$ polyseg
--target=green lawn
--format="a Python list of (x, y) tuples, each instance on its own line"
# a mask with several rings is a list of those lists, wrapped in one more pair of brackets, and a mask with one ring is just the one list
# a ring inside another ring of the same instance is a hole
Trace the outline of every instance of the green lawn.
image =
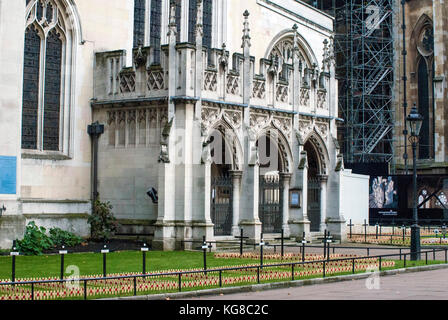
[[(156, 271), (178, 269), (182, 270), (196, 268), (203, 269), (203, 252), (160, 252), (154, 251), (147, 253), (147, 272)], [(60, 269), (60, 255), (44, 255), (42, 256), (18, 256), (16, 262), (16, 278), (45, 277), (58, 277)], [(125, 251), (123, 252), (115, 252), (108, 254), (108, 273), (119, 273), (142, 272), (142, 253)], [(70, 254), (65, 257), (65, 266), (75, 265), (80, 268), (81, 276), (102, 274), (102, 254), (96, 253), (87, 253), (83, 254)], [(183, 291), (199, 290), (219, 287), (218, 280), (219, 273), (198, 274), (182, 277)], [(123, 285), (129, 286), (130, 289), (113, 293), (89, 293), (89, 299), (116, 295), (121, 296), (132, 295), (133, 279), (114, 281), (106, 283), (102, 281), (94, 282), (89, 282), (87, 289), (92, 290), (99, 288), (110, 288), (123, 290)], [(223, 287), (256, 284), (257, 270), (226, 271), (222, 273)], [(278, 282), (291, 280), (291, 266), (264, 268), (260, 272), (260, 283)], [(178, 276), (159, 276), (151, 279), (139, 279), (138, 284), (144, 283), (148, 280), (160, 283), (171, 283), (172, 287), (163, 289), (139, 288), (138, 294), (148, 294), (178, 291)], [(214, 258), (213, 253), (207, 253), (207, 269), (236, 265), (259, 264), (259, 259), (244, 259), (234, 258), (230, 259)], [(11, 257), (0, 257), (0, 279), (9, 279), (11, 275)], [(303, 275), (297, 273), (310, 269), (296, 266), (295, 270), (296, 274), (295, 279), (300, 280), (322, 277), (322, 273)], [(56, 290), (65, 290), (65, 284), (58, 284), (56, 288), (50, 288), (44, 285), (36, 285), (35, 290), (41, 293)], [(347, 271), (330, 271), (327, 264), (327, 277), (338, 275), (352, 274), (349, 261)], [(406, 260), (406, 267), (426, 265), (423, 255), (423, 260), (417, 262)], [(383, 267), (382, 270), (394, 269), (404, 267), (404, 260), (395, 260), (395, 267)], [(18, 292), (31, 289), (28, 284), (3, 290), (18, 290)], [(232, 279), (242, 276), (251, 276), (250, 280), (241, 279), (231, 283), (224, 283), (225, 279)], [(279, 277), (265, 278), (268, 271), (287, 274)], [(192, 281), (207, 281), (208, 278), (209, 282), (196, 284), (193, 288), (185, 285)], [(282, 261), (265, 260), (265, 264), (276, 264)], [(67, 299), (83, 299), (82, 295), (78, 294)], [(428, 264), (439, 264), (445, 262), (428, 260)], [(365, 273), (361, 270), (356, 270), (356, 273)], [(215, 282), (210, 282), (213, 278)], [(427, 256), (431, 259), (432, 255)]]
[[(180, 269), (203, 268), (203, 252), (182, 252), (178, 251), (172, 252), (151, 251), (146, 254), (146, 268), (147, 272), (161, 270)], [(16, 257), (16, 278), (26, 278), (59, 277), (60, 271), (60, 255), (43, 255), (41, 256), (20, 256)], [(107, 254), (107, 273), (121, 273), (142, 272), (142, 253), (134, 251), (125, 251), (121, 252), (114, 252)], [(100, 253), (81, 253), (79, 254), (69, 254), (65, 256), (64, 261), (65, 269), (71, 264), (79, 267), (81, 275), (103, 274), (103, 255)], [(246, 264), (256, 264), (258, 260), (246, 259), (215, 259), (212, 253), (207, 253), (207, 268)], [(0, 256), (0, 279), (10, 279), (12, 266), (12, 258), (8, 256)]]

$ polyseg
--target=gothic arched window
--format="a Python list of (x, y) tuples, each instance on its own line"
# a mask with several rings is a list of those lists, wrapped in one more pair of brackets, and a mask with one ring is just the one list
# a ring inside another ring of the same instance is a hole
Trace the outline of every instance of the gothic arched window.
[(134, 0), (134, 29), (133, 46), (136, 47), (141, 46), (139, 45), (144, 46), (145, 34), (145, 26), (146, 4), (146, 0)]
[(151, 0), (150, 23), (150, 46), (154, 48), (154, 63), (159, 64), (160, 60), (161, 30), (162, 6), (162, 1), (158, 0)]
[(64, 111), (64, 85), (70, 86), (69, 82), (70, 72), (63, 71), (65, 66), (71, 66), (71, 61), (69, 61), (72, 56), (67, 47), (67, 43), (71, 36), (65, 25), (63, 11), (59, 8), (57, 0), (27, 0), (27, 14), (25, 33), (24, 56), (22, 111), (22, 148), (27, 150), (50, 151), (63, 151), (63, 143), (62, 138), (64, 129), (63, 125)]
[(437, 196), (438, 200), (436, 201), (436, 205), (437, 207), (445, 209), (448, 208), (448, 200), (446, 195), (442, 190)]
[[(213, 47), (212, 46), (212, 28), (213, 6), (213, 0), (203, 0), (203, 45), (209, 48)], [(189, 0), (189, 16), (188, 41), (191, 43), (195, 43), (195, 31), (197, 20), (197, 0)]]
[(433, 157), (434, 131), (433, 125), (434, 117), (433, 95), (434, 45), (434, 39), (432, 22), (427, 18), (423, 17), (421, 20), (420, 26), (416, 28), (415, 35), (416, 49), (417, 92), (418, 112), (424, 117), (420, 134), (419, 149), (418, 155), (419, 159), (429, 159)]

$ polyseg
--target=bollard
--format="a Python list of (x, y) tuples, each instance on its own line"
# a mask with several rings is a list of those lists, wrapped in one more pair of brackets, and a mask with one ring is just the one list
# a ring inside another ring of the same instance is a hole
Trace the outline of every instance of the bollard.
[(324, 259), (326, 258), (327, 244), (327, 230), (324, 231), (323, 247), (323, 255)]
[(59, 251), (60, 257), (61, 255), (60, 270), (60, 279), (63, 280), (64, 278), (64, 256), (68, 253), (66, 249), (65, 251), (65, 247), (63, 244), (62, 248), (63, 249)]
[(13, 244), (12, 252), (10, 252), (10, 256), (12, 257), (12, 267), (11, 282), (15, 282), (16, 268), (16, 256), (20, 255), (18, 254), (20, 253), (16, 251), (16, 239), (15, 241), (14, 239)]
[(282, 229), (281, 232), (281, 256), (283, 260), (284, 254), (284, 229)]
[(141, 247), (142, 257), (142, 268), (143, 274), (146, 274), (146, 252), (150, 251), (149, 250), (149, 249), (146, 244), (145, 242), (142, 248)]
[(260, 248), (260, 265), (262, 269), (263, 266), (263, 248), (265, 244), (263, 240), (263, 233), (261, 233), (261, 240), (259, 244)]
[(203, 253), (203, 257), (204, 271), (204, 275), (207, 275), (207, 271), (206, 273), (207, 267), (207, 260), (206, 262), (207, 257), (207, 253), (208, 245), (207, 245), (205, 236), (203, 236), (203, 243), (202, 247)]
[(107, 253), (109, 253), (109, 249), (107, 249), (107, 245), (105, 244), (104, 243), (104, 247), (101, 251), (101, 252), (103, 255), (103, 276), (106, 277), (107, 275)]

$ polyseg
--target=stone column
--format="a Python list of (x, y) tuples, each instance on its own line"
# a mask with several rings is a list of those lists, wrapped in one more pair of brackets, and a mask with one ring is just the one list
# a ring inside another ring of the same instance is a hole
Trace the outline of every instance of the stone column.
[(288, 222), (289, 220), (290, 215), (289, 208), (289, 197), (290, 183), (292, 175), (291, 173), (280, 173), (280, 181), (282, 184), (282, 194), (283, 198), (282, 207), (282, 227), (284, 231), (284, 235), (285, 237), (289, 237), (290, 235), (290, 231)]
[(327, 227), (326, 221), (327, 215), (327, 209), (326, 211), (327, 205), (327, 186), (328, 176), (326, 175), (318, 175), (318, 178), (320, 182), (320, 200), (321, 224), (320, 228), (322, 232), (323, 231), (328, 228)]
[(232, 226), (232, 236), (236, 236), (240, 234), (240, 229), (239, 225), (240, 219), (240, 210), (239, 212), (240, 204), (241, 181), (242, 175), (242, 171), (230, 171), (231, 177), (232, 177), (233, 189), (233, 197), (232, 208), (233, 216), (232, 214), (233, 219)]
[(289, 218), (288, 225), (289, 223), (290, 236), (302, 239), (303, 233), (304, 231), (310, 241), (310, 222), (307, 215), (307, 209), (308, 201), (307, 203), (308, 187), (307, 183), (308, 181), (308, 171), (307, 156), (305, 151), (302, 151), (300, 154), (294, 179), (292, 186), (294, 188), (301, 190), (301, 208), (289, 208)]

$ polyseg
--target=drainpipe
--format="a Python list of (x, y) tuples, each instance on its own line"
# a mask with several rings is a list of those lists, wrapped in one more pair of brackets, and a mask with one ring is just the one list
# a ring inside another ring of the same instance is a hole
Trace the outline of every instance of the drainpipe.
[(92, 196), (92, 200), (94, 204), (98, 198), (98, 176), (97, 171), (98, 173), (98, 142), (99, 138), (104, 132), (104, 126), (97, 121), (88, 126), (88, 133), (92, 140), (92, 169), (93, 173)]

